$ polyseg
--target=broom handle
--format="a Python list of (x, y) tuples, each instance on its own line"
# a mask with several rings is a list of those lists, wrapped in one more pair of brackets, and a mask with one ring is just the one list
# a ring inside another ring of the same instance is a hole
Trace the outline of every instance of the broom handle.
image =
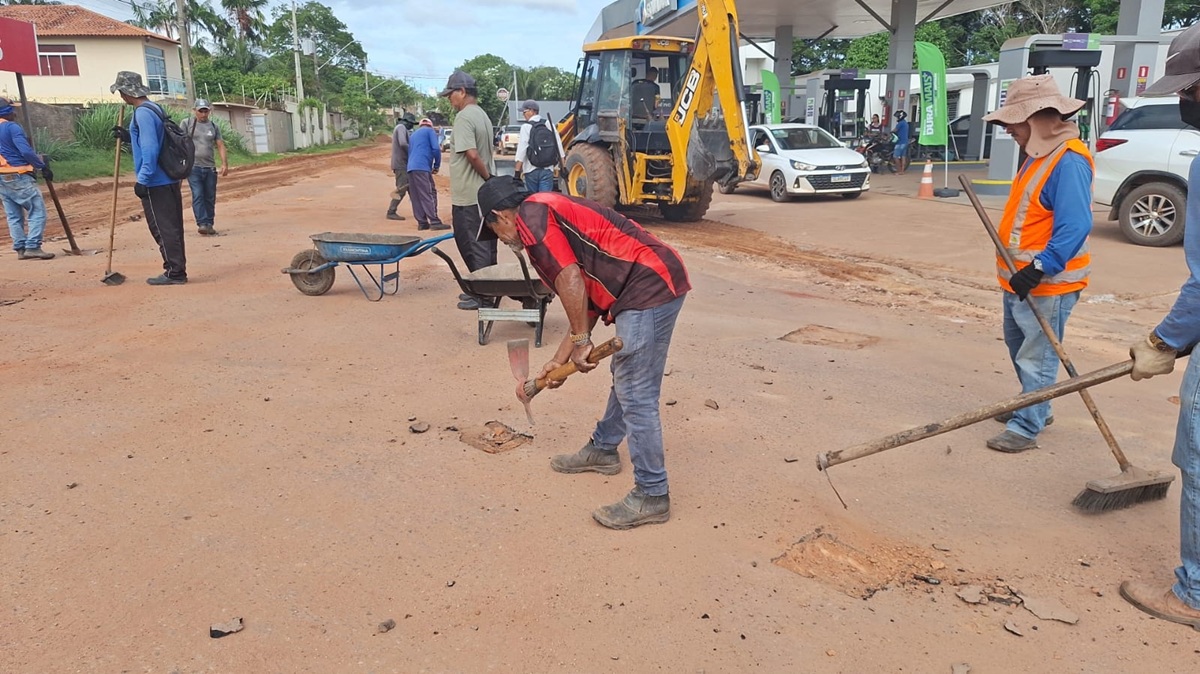
[[(1009, 251), (1000, 238), (989, 216), (984, 209), (970, 181), (965, 175), (960, 175), (959, 180), (982, 223), (992, 240), (998, 253), (1011, 274), (1015, 274), (1017, 270), (1015, 263)], [(1122, 472), (1126, 471), (1131, 464), (1119, 446), (1115, 437), (1086, 389), (1080, 389), (1079, 394), (1085, 406), (1091, 415), (1105, 441), (1108, 445)], [(1069, 375), (1073, 378), (1078, 376), (1078, 372), (1046, 319), (1036, 304), (1030, 299), (1027, 304)]]
[(987, 420), (999, 415), (1066, 395), (1130, 374), (1133, 368), (1133, 360), (1128, 360), (1011, 398), (938, 422), (927, 424), (845, 449), (826, 452), (817, 455), (818, 470), (849, 462)]
[[(119, 191), (119, 175), (121, 156), (121, 148), (122, 142), (120, 137), (117, 137), (115, 145), (114, 174), (114, 180), (110, 221), (110, 240), (108, 248), (108, 253), (106, 275), (111, 274), (112, 270), (113, 249), (115, 238), (115, 230)], [(117, 125), (117, 127), (123, 126), (124, 106), (119, 107)]]

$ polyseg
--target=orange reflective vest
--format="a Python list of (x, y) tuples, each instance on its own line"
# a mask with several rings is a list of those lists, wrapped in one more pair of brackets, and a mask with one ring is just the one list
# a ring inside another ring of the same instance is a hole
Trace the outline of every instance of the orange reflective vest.
[[(1094, 163), (1086, 145), (1076, 138), (1061, 145), (1049, 155), (1040, 159), (1029, 160), (1013, 185), (998, 231), (1001, 241), (1005, 242), (1017, 268), (1021, 269), (1031, 263), (1036, 255), (1044, 250), (1052, 237), (1054, 212), (1041, 205), (1040, 194), (1051, 173), (1068, 150), (1073, 151), (1088, 159), (1094, 170)], [(1089, 242), (1087, 238), (1062, 272), (1052, 277), (1045, 277), (1030, 293), (1035, 296), (1050, 296), (1061, 295), (1081, 290), (1088, 285), (1090, 270)], [(999, 285), (1006, 291), (1013, 292), (1008, 280), (1012, 275), (998, 254), (996, 260)]]
[[(18, 166), (13, 166), (9, 164), (1, 154), (0, 156), (0, 175), (12, 174), (33, 173), (35, 169), (32, 165)], [(9, 123), (6, 119), (0, 118), (0, 124)]]

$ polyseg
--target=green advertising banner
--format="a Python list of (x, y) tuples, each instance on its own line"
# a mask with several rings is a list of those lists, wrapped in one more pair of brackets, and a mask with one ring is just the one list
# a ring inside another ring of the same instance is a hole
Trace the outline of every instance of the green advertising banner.
[(763, 94), (762, 100), (763, 110), (766, 116), (766, 124), (781, 124), (781, 93), (779, 81), (772, 71), (763, 70), (761, 74), (762, 78)]
[(918, 41), (914, 44), (920, 78), (921, 110), (919, 144), (929, 146), (947, 145), (948, 110), (946, 86), (946, 69), (944, 57), (938, 47), (931, 43)]

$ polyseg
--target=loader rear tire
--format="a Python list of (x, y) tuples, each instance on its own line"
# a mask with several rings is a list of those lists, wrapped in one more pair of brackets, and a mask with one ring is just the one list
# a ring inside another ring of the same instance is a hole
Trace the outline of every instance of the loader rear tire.
[(666, 220), (677, 222), (691, 222), (701, 220), (709, 209), (713, 196), (713, 184), (709, 183), (703, 187), (695, 200), (676, 205), (660, 204), (659, 208), (662, 215)]
[(566, 189), (569, 195), (588, 199), (606, 207), (612, 208), (616, 206), (618, 201), (618, 190), (616, 170), (613, 159), (607, 148), (597, 145), (582, 143), (570, 148), (565, 162), (567, 171)]

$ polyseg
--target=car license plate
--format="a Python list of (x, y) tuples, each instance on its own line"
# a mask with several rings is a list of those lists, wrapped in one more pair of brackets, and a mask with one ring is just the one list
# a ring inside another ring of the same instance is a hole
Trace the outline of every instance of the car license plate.
[(840, 175), (835, 175), (831, 176), (831, 183), (849, 183), (851, 180), (851, 176), (848, 174), (844, 174)]

